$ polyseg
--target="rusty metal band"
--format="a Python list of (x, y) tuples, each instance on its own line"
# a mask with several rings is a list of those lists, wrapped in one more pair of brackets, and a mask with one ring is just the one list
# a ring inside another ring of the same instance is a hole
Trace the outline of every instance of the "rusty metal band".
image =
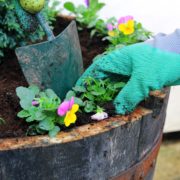
[(133, 166), (128, 169), (122, 173), (121, 173), (115, 177), (111, 178), (111, 180), (142, 180), (147, 176), (149, 171), (155, 166), (156, 160), (161, 143), (162, 139), (162, 134), (150, 152), (140, 161)]

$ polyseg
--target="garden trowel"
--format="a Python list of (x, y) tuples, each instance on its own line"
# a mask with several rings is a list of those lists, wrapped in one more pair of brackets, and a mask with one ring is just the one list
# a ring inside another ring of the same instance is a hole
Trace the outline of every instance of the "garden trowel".
[[(47, 36), (48, 41), (36, 44), (26, 46), (17, 48), (15, 52), (18, 58), (18, 60), (23, 72), (28, 83), (37, 85), (42, 88), (50, 88), (54, 90), (60, 98), (64, 98), (64, 97), (68, 90), (72, 88), (79, 77), (83, 71), (83, 67), (81, 51), (76, 25), (75, 21), (73, 21), (67, 26), (65, 30), (55, 37), (43, 16), (41, 12), (31, 15), (36, 17), (42, 28), (45, 32)], [(20, 5), (17, 1), (16, 3)]]

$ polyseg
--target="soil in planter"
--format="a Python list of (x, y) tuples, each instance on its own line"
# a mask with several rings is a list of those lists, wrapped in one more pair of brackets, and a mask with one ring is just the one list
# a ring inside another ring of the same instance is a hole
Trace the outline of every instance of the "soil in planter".
[[(107, 42), (102, 42), (101, 40), (102, 38), (100, 37), (90, 38), (90, 31), (87, 29), (83, 29), (83, 31), (79, 31), (79, 36), (81, 47), (83, 59), (84, 68), (86, 69), (92, 62), (92, 60), (95, 56), (104, 52), (106, 47), (107, 47)], [(55, 35), (58, 35), (60, 31), (62, 31), (63, 30), (65, 26), (67, 26), (70, 20), (66, 18), (58, 18), (54, 27), (54, 31)], [(65, 20), (67, 21), (64, 21)]]
[[(17, 118), (17, 114), (20, 110), (19, 101), (15, 93), (16, 87), (21, 86), (28, 86), (28, 85), (22, 73), (16, 57), (14, 51), (8, 51), (5, 57), (6, 57), (0, 65), (0, 103), (1, 101), (0, 110), (0, 118), (3, 118), (5, 121), (5, 125), (0, 125), (0, 138), (11, 137), (18, 137), (25, 136), (28, 127), (24, 120)], [(90, 38), (90, 32), (86, 29), (79, 32), (80, 42), (82, 50), (83, 60), (85, 69), (92, 63), (92, 59), (97, 55), (102, 53), (105, 49), (106, 43), (101, 41), (101, 38)], [(59, 34), (69, 23), (70, 20), (65, 18), (58, 18), (55, 25), (54, 31), (55, 35)], [(92, 120), (86, 115), (79, 114), (78, 121), (77, 125), (80, 125), (92, 122)], [(109, 106), (110, 111), (112, 112), (112, 105), (111, 103), (105, 106)]]

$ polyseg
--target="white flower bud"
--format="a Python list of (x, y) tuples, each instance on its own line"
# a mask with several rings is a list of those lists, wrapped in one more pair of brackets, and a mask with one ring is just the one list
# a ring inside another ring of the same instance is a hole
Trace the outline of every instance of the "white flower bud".
[(99, 112), (91, 116), (91, 119), (100, 121), (101, 120), (108, 118), (108, 114), (105, 112)]

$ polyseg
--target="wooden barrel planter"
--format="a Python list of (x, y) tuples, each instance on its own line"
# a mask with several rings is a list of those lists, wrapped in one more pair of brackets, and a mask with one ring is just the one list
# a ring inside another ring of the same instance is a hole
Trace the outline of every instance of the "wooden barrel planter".
[(131, 114), (127, 116), (116, 116), (100, 122), (77, 127), (67, 132), (60, 132), (57, 137), (52, 139), (47, 136), (39, 136), (19, 138), (0, 139), (0, 179), (3, 180), (84, 180), (105, 180), (109, 179), (120, 180), (136, 180), (143, 179), (150, 180), (152, 179), (156, 160), (162, 137), (162, 133), (165, 117), (169, 90), (164, 93), (155, 92), (151, 93), (151, 97), (139, 107)]

